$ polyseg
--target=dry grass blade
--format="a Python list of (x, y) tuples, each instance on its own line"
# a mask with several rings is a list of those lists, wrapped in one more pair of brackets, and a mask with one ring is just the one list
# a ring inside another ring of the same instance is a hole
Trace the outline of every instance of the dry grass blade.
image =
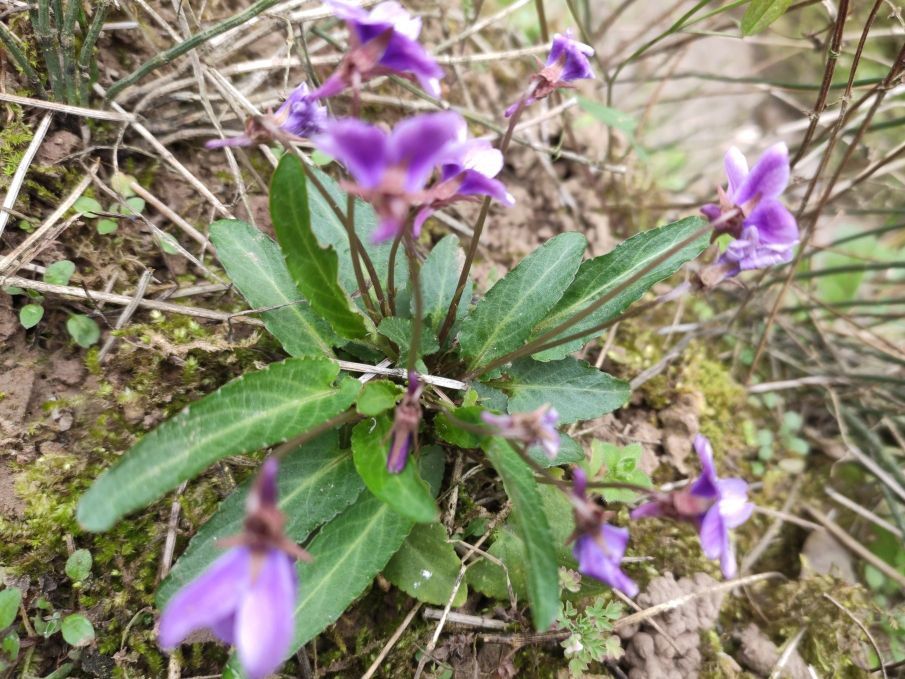
[(74, 215), (61, 224), (56, 224), (75, 203), (95, 177), (99, 162), (97, 160), (94, 165), (47, 219), (17, 247), (9, 254), (0, 260), (0, 282), (13, 274), (20, 268), (32, 260), (40, 251), (56, 239), (66, 228), (79, 219), (80, 215)]
[[(23, 155), (9, 185), (0, 210), (0, 236), (2, 236), (24, 181), (30, 166), (41, 145), (48, 130), (53, 117), (53, 113), (46, 113), (35, 130), (31, 142)], [(4, 268), (0, 266), (0, 274)]]
[[(77, 287), (52, 284), (35, 281), (17, 276), (8, 276), (1, 279), (2, 284), (42, 293), (53, 294), (75, 299), (109, 303), (122, 306), (128, 306), (134, 302), (134, 296), (87, 290)], [(191, 307), (154, 300), (143, 299), (138, 302), (139, 307), (214, 321), (230, 323), (240, 323), (257, 326), (263, 326), (263, 322), (259, 319), (244, 315), (235, 314), (195, 307)]]
[(809, 513), (820, 523), (841, 543), (851, 551), (880, 571), (888, 578), (898, 583), (901, 587), (905, 587), (905, 576), (866, 548), (826, 515), (812, 506), (805, 504), (804, 508)]

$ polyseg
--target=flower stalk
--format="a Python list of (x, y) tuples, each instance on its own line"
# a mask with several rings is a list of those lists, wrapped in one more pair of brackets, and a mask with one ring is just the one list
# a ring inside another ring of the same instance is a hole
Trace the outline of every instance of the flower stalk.
[[(480, 211), (473, 229), (473, 233), (462, 269), (459, 276), (454, 294), (438, 336), (439, 343), (442, 348), (448, 336), (457, 315), (458, 308), (467, 283), (470, 270), (477, 252), (478, 246), (486, 220), (492, 198), (488, 195), (482, 202)], [(499, 147), (500, 153), (505, 157), (517, 123), (525, 106), (524, 100), (520, 100), (516, 108), (510, 117), (508, 126)], [(532, 84), (528, 91), (532, 93), (536, 84)]]

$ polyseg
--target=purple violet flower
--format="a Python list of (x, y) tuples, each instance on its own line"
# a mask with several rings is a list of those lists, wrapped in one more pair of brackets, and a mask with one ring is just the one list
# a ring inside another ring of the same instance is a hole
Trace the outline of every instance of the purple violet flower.
[(572, 500), (575, 507), (576, 533), (578, 534), (573, 549), (573, 554), (579, 565), (578, 572), (596, 579), (632, 597), (638, 593), (638, 585), (621, 570), (620, 565), (625, 553), (629, 537), (628, 529), (613, 526), (605, 522), (605, 512), (585, 496), (587, 477), (582, 469), (574, 466)]
[(420, 381), (416, 373), (409, 372), (407, 392), (395, 409), (394, 420), (390, 433), (391, 445), (387, 460), (387, 470), (392, 474), (401, 473), (405, 467), (412, 448), (417, 446), (417, 434), (422, 414), (420, 399), (422, 388)]
[(464, 119), (455, 112), (442, 112), (417, 116), (401, 121), (389, 134), (380, 128), (353, 118), (336, 120), (327, 124), (325, 133), (313, 139), (314, 144), (322, 151), (342, 162), (355, 180), (355, 185), (344, 184), (344, 188), (373, 204), (381, 222), (371, 238), (376, 243), (397, 237), (404, 228), (410, 208), (424, 204), (427, 198), (424, 188), (436, 165), (442, 161), (450, 146), (464, 138), (466, 127)]
[(313, 95), (319, 98), (334, 96), (348, 87), (358, 87), (367, 79), (392, 73), (414, 77), (425, 91), (435, 98), (440, 96), (439, 80), (443, 78), (444, 72), (436, 62), (417, 41), (421, 28), (421, 18), (414, 17), (397, 2), (391, 1), (380, 3), (369, 12), (360, 7), (341, 0), (324, 0), (337, 16), (347, 23), (350, 39), (350, 46), (346, 56), (337, 70)]
[(429, 189), (425, 204), (417, 213), (413, 226), (414, 235), (418, 235), (424, 222), (437, 210), (459, 201), (478, 201), (480, 196), (488, 196), (507, 206), (512, 206), (515, 202), (514, 198), (500, 181), (495, 178), (503, 168), (503, 157), (501, 151), (492, 147), (487, 140), (472, 139), (452, 146), (442, 162), (439, 181)]
[(161, 617), (159, 629), (159, 643), (164, 650), (173, 650), (194, 631), (208, 629), (223, 642), (235, 646), (243, 668), (250, 679), (261, 679), (275, 672), (289, 652), (294, 630), (294, 613), (297, 589), (296, 559), (311, 560), (307, 553), (283, 535), (284, 518), (276, 504), (277, 461), (271, 457), (265, 463), (249, 495), (244, 532), (223, 542), (231, 547), (197, 578), (185, 586), (170, 599)]
[(548, 97), (555, 89), (575, 87), (571, 82), (581, 79), (595, 79), (588, 57), (594, 55), (594, 49), (590, 46), (575, 40), (570, 29), (563, 34), (555, 34), (552, 43), (546, 65), (531, 78), (529, 89), (526, 95), (506, 110), (505, 117), (510, 117), (517, 108), (529, 106), (536, 101)]
[(509, 415), (496, 415), (486, 411), (481, 413), (482, 420), (495, 429), (494, 434), (503, 438), (520, 441), (530, 446), (539, 445), (550, 460), (555, 459), (559, 451), (560, 443), (560, 436), (556, 429), (559, 417), (557, 411), (546, 403), (534, 411), (526, 413), (517, 413)]
[(798, 226), (794, 217), (778, 199), (787, 186), (790, 176), (788, 149), (784, 143), (778, 143), (767, 149), (750, 171), (744, 155), (734, 146), (725, 154), (724, 163), (728, 181), (727, 189), (718, 188), (719, 204), (706, 204), (701, 211), (713, 223), (735, 209), (739, 213), (716, 226), (715, 234), (729, 233), (734, 239), (716, 264), (722, 269), (723, 276), (734, 276), (744, 270), (764, 268), (791, 261), (799, 236)]
[(709, 440), (699, 433), (694, 440), (694, 447), (700, 459), (702, 468), (701, 476), (688, 487), (662, 496), (654, 501), (643, 504), (631, 512), (632, 519), (661, 516), (692, 522), (698, 528), (702, 548), (707, 559), (720, 559), (722, 572), (726, 578), (734, 578), (737, 572), (735, 555), (728, 531), (744, 523), (753, 514), (754, 506), (748, 499), (748, 484), (741, 478), (718, 479), (713, 460), (713, 451)]
[(322, 131), (327, 118), (326, 109), (312, 97), (306, 84), (302, 83), (291, 92), (289, 96), (274, 113), (269, 113), (259, 117), (248, 117), (244, 134), (231, 138), (210, 140), (204, 144), (207, 149), (248, 146), (255, 144), (266, 143), (272, 140), (275, 128), (294, 138), (308, 138)]

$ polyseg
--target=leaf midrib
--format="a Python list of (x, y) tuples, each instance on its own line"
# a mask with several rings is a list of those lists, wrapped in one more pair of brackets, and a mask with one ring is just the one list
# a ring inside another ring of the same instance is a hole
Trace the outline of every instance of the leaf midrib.
[[(624, 280), (631, 277), (636, 270), (644, 267), (647, 263), (661, 254), (663, 252), (655, 252), (636, 263), (617, 277), (608, 281), (605, 285), (595, 287), (593, 293), (589, 293), (583, 296), (577, 301), (559, 311), (556, 311), (535, 328), (535, 332), (541, 331), (547, 327), (554, 327), (559, 324), (559, 319), (583, 309), (596, 298), (604, 294), (610, 289), (618, 285)], [(667, 249), (677, 242), (678, 238), (674, 237)], [(616, 302), (620, 297), (615, 297), (610, 303)], [(623, 292), (628, 293), (632, 289), (628, 289)], [(607, 304), (600, 308), (605, 309)], [(670, 262), (671, 258), (663, 264)]]
[[(316, 586), (308, 591), (305, 597), (299, 601), (295, 609), (296, 617), (304, 609), (310, 599), (323, 588), (324, 584), (331, 580), (334, 574), (342, 567), (347, 566), (344, 562), (353, 552), (358, 551), (358, 547), (370, 533), (377, 521), (381, 519), (389, 510), (388, 505), (381, 502), (376, 512), (371, 513), (365, 528), (359, 532), (358, 536), (353, 542), (349, 543), (349, 548), (343, 551), (341, 558), (332, 558), (333, 567), (322, 576)], [(400, 516), (400, 520), (409, 521)]]
[[(319, 392), (303, 399), (294, 399), (288, 401), (283, 405), (263, 411), (258, 416), (237, 421), (225, 427), (218, 428), (210, 435), (205, 437), (193, 446), (183, 449), (183, 453), (172, 456), (157, 465), (146, 466), (144, 472), (136, 476), (131, 477), (130, 483), (120, 486), (124, 491), (142, 483), (162, 470), (167, 470), (182, 463), (198, 449), (244, 428), (251, 428), (258, 422), (281, 414), (285, 411), (299, 408), (313, 402), (337, 395), (340, 389), (331, 389), (325, 392)], [(121, 492), (114, 491), (108, 495), (111, 505), (118, 506), (119, 502), (112, 502), (125, 494)], [(229, 454), (241, 454), (237, 452)]]
[[(511, 305), (511, 310), (505, 315), (503, 320), (495, 325), (493, 330), (483, 343), (481, 350), (470, 362), (469, 369), (472, 369), (480, 365), (480, 360), (484, 357), (496, 338), (499, 336), (502, 328), (506, 326), (514, 315), (517, 315), (519, 308), (519, 304)], [(527, 294), (523, 294), (522, 297), (527, 297), (544, 281), (555, 272), (556, 266), (550, 265), (545, 270), (542, 276), (538, 277), (535, 283), (528, 288)], [(556, 261), (557, 264), (570, 255), (569, 248), (564, 248), (560, 256)], [(526, 335), (530, 333), (530, 328), (527, 329)], [(505, 281), (505, 277), (501, 282)]]
[[(300, 310), (296, 302), (306, 302), (304, 295), (300, 295), (298, 299), (291, 299), (276, 282), (276, 277), (271, 271), (270, 275), (264, 277), (265, 280), (276, 294), (276, 296), (286, 304), (283, 308), (288, 308), (293, 315), (307, 331), (307, 335), (312, 338), (319, 347), (329, 356), (333, 356), (332, 348), (329, 343), (325, 342), (316, 328)], [(274, 309), (261, 313), (265, 316), (270, 315), (273, 317), (282, 309)], [(289, 280), (298, 293), (296, 283), (289, 274)]]

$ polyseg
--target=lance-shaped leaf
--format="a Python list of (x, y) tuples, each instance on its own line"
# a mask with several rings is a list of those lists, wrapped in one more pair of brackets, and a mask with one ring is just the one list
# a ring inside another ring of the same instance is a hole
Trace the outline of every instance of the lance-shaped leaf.
[(281, 160), (272, 178), (270, 190), (270, 207), (273, 224), (290, 272), (299, 290), (318, 314), (327, 320), (339, 335), (352, 339), (363, 337), (367, 331), (364, 319), (353, 306), (338, 280), (338, 257), (336, 252), (329, 248), (322, 248), (312, 230), (311, 219), (307, 198), (305, 173), (300, 160), (293, 155), (287, 153)]
[(505, 440), (495, 437), (490, 439), (485, 451), (491, 463), (502, 478), (506, 493), (512, 502), (512, 519), (524, 544), (526, 560), (527, 592), (535, 628), (539, 631), (547, 630), (557, 616), (559, 605), (558, 567), (556, 549), (548, 522), (544, 512), (541, 496), (532, 471)]
[(431, 523), (439, 518), (438, 510), (429, 487), (421, 478), (412, 457), (400, 473), (394, 475), (387, 470), (387, 459), (391, 442), (389, 436), (391, 421), (387, 416), (382, 415), (375, 418), (362, 421), (355, 426), (352, 435), (352, 448), (355, 467), (367, 487), (374, 495), (387, 504), (395, 511), (413, 521), (421, 523)]
[[(286, 519), (285, 534), (296, 543), (304, 542), (315, 528), (333, 518), (356, 500), (365, 487), (354, 470), (350, 451), (339, 449), (337, 431), (331, 431), (292, 452), (281, 461), (278, 479), (278, 505)], [(161, 608), (177, 590), (200, 574), (223, 552), (217, 542), (241, 532), (245, 515), (245, 502), (252, 478), (225, 499), (211, 518), (200, 528), (157, 591), (157, 603)]]
[(479, 367), (521, 346), (535, 325), (542, 320), (558, 301), (572, 281), (579, 266), (586, 243), (584, 236), (578, 233), (563, 233), (551, 239), (524, 259), (508, 274), (491, 288), (462, 323), (459, 338), (462, 353), (467, 358), (469, 370)]
[[(507, 578), (516, 594), (523, 597), (528, 595), (529, 569), (524, 542), (512, 520), (506, 522), (496, 534), (494, 541), (488, 550), (489, 554), (501, 562), (505, 569), (498, 564), (486, 559), (474, 563), (467, 571), (467, 581), (474, 588), (488, 596), (505, 601), (508, 597)], [(540, 485), (536, 488), (540, 496), (543, 512), (549, 524), (558, 565), (574, 569), (576, 565), (569, 542), (575, 528), (573, 511), (569, 500), (559, 489), (546, 485)]]
[[(415, 524), (395, 511), (365, 490), (354, 504), (334, 519), (322, 527), (314, 539), (306, 548), (313, 557), (313, 562), (298, 565), (299, 593), (295, 611), (295, 631), (292, 652), (315, 637), (329, 625), (336, 621), (346, 608), (356, 600), (401, 546)], [(420, 470), (436, 493), (443, 474), (443, 455), (439, 448), (425, 449), (420, 461)]]
[[(532, 340), (563, 323), (603, 296), (631, 279), (670, 249), (693, 235), (696, 231), (707, 224), (701, 217), (690, 217), (667, 225), (640, 233), (625, 241), (609, 253), (582, 263), (572, 283), (552, 310), (531, 332)], [(595, 326), (615, 318), (641, 297), (654, 284), (672, 275), (684, 264), (699, 255), (707, 245), (710, 236), (703, 234), (632, 283), (580, 322), (564, 331), (559, 336), (570, 335)], [(538, 360), (552, 360), (563, 357), (577, 350), (594, 335), (590, 335), (533, 355)]]
[(291, 356), (332, 356), (332, 346), (338, 342), (338, 337), (324, 320), (314, 314), (300, 293), (288, 270), (278, 245), (258, 229), (244, 222), (235, 220), (220, 220), (210, 226), (210, 238), (217, 250), (217, 256), (233, 283), (252, 308), (265, 308), (261, 316), (268, 331), (275, 336)]
[[(421, 282), (425, 318), (430, 327), (438, 331), (445, 317), (455, 292), (461, 270), (464, 264), (465, 256), (455, 235), (450, 234), (441, 239), (433, 248), (422, 265), (420, 278)], [(462, 301), (457, 311), (457, 316), (462, 317), (467, 311), (472, 294), (472, 281), (468, 278), (462, 297)], [(412, 304), (412, 313), (414, 316), (414, 304)]]
[[(416, 525), (400, 549), (388, 564), (384, 572), (385, 577), (393, 584), (417, 600), (434, 605), (442, 606), (447, 604), (462, 564), (454, 549), (447, 539), (446, 529), (439, 523)], [(467, 587), (463, 581), (453, 599), (452, 606), (461, 606), (467, 598)]]
[(742, 35), (747, 36), (761, 32), (785, 13), (792, 4), (792, 0), (751, 0), (742, 18), (741, 25)]
[[(311, 227), (321, 245), (333, 248), (339, 256), (339, 272), (340, 282), (346, 291), (353, 292), (358, 290), (351, 259), (350, 246), (346, 229), (326, 198), (312, 182), (308, 182), (307, 192), (311, 216)], [(392, 243), (388, 242), (377, 244), (372, 243), (372, 235), (378, 224), (378, 219), (372, 205), (356, 198), (354, 202), (354, 217), (355, 231), (373, 263), (382, 285), (386, 288), (389, 257)], [(315, 167), (312, 171), (330, 199), (344, 213), (347, 208), (347, 193), (328, 175)], [(397, 285), (404, 284), (408, 279), (407, 258), (400, 253), (396, 260), (395, 269), (395, 280)]]
[(591, 366), (586, 362), (568, 358), (558, 361), (543, 363), (528, 359), (517, 360), (506, 372), (511, 379), (506, 386), (510, 393), (508, 407), (510, 413), (532, 411), (544, 404), (550, 404), (558, 411), (561, 424), (594, 418), (613, 411), (626, 403), (630, 395), (630, 388), (627, 382), (615, 378)]
[(339, 366), (332, 360), (291, 358), (271, 365), (263, 370), (240, 377), (192, 404), (140, 440), (121, 460), (97, 479), (78, 504), (77, 519), (86, 530), (99, 531), (108, 529), (122, 516), (155, 500), (185, 480), (192, 478), (214, 462), (227, 456), (249, 452), (284, 441), (317, 425), (347, 409), (356, 397), (361, 383), (344, 376), (337, 381)]

